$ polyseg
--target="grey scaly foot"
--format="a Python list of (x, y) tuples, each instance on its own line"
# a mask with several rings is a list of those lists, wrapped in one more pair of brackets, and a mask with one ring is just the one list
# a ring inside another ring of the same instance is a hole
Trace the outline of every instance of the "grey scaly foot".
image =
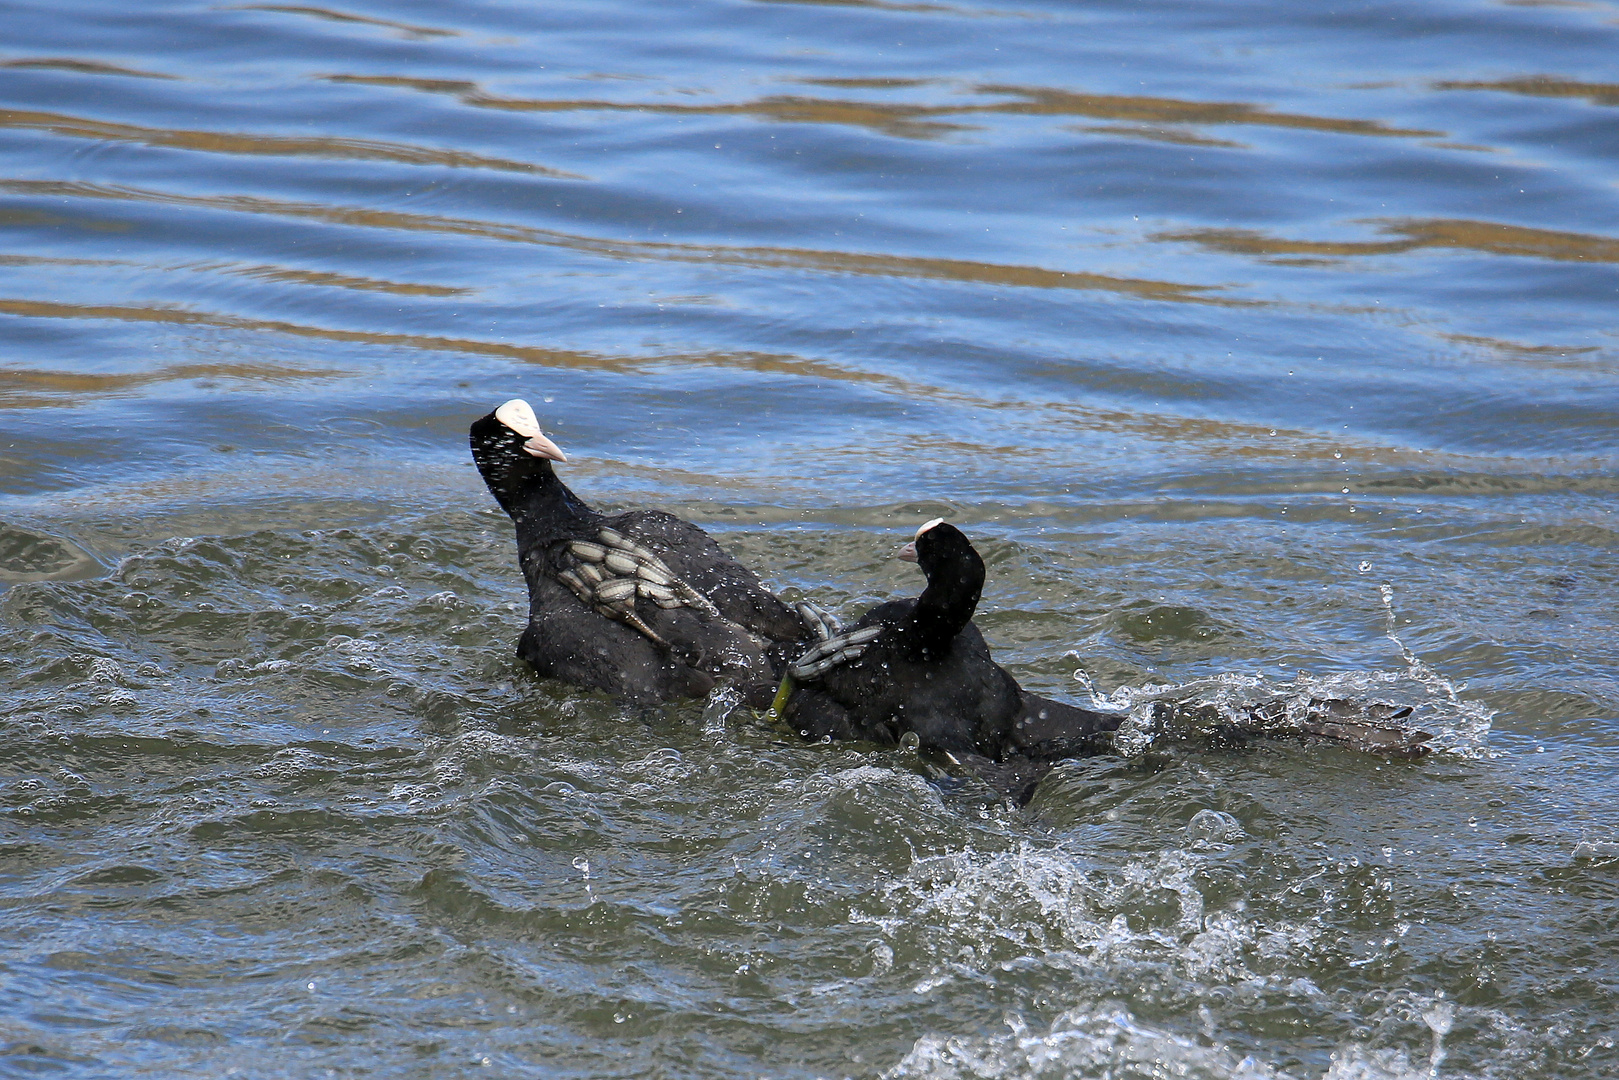
[(822, 642), (830, 640), (842, 632), (841, 624), (835, 615), (810, 601), (801, 601), (793, 607), (803, 623), (814, 632), (817, 638)]
[(811, 648), (789, 667), (788, 671), (792, 678), (800, 682), (816, 679), (834, 667), (852, 661), (862, 655), (871, 642), (881, 635), (885, 628), (881, 625), (873, 625), (829, 637)]
[(599, 529), (596, 542), (581, 540), (568, 541), (565, 546), (571, 566), (557, 573), (557, 579), (599, 613), (629, 625), (661, 649), (668, 650), (670, 644), (648, 626), (635, 611), (636, 599), (645, 599), (664, 609), (689, 607), (719, 618), (719, 611), (708, 598), (680, 579), (655, 553), (608, 527)]

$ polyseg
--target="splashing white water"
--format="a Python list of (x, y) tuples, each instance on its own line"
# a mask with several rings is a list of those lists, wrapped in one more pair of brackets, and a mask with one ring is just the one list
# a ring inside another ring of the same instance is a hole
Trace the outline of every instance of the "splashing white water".
[[(1280, 730), (1299, 728), (1314, 701), (1335, 700), (1412, 707), (1412, 715), (1401, 722), (1407, 729), (1427, 731), (1434, 737), (1425, 745), (1431, 750), (1467, 757), (1483, 756), (1494, 711), (1460, 695), (1466, 685), (1452, 682), (1416, 656), (1397, 634), (1393, 587), (1385, 583), (1378, 587), (1385, 614), (1385, 636), (1395, 645), (1404, 664), (1404, 670), (1345, 672), (1316, 676), (1301, 671), (1293, 681), (1272, 681), (1259, 676), (1227, 674), (1178, 683), (1123, 685), (1104, 696), (1082, 666), (1072, 676), (1097, 710), (1127, 714), (1113, 745), (1124, 756), (1140, 755), (1164, 737), (1204, 735), (1225, 724), (1238, 731), (1252, 730), (1251, 709), (1259, 703), (1281, 701), (1285, 707), (1285, 721)], [(1174, 711), (1154, 708), (1155, 702), (1176, 705)]]

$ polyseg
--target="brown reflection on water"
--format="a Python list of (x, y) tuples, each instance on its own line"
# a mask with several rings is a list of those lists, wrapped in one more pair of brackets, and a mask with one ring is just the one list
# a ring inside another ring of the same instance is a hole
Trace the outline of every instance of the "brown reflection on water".
[(661, 242), (615, 240), (477, 220), (271, 200), (250, 196), (196, 196), (79, 182), (10, 180), (0, 182), (0, 189), (26, 194), (124, 200), (303, 218), (363, 227), (456, 234), (494, 240), (548, 245), (613, 259), (670, 261), (961, 282), (1023, 287), (1111, 291), (1158, 300), (1251, 307), (1262, 302), (1217, 296), (1220, 286), (1186, 284), (966, 260), (869, 254), (793, 248), (715, 246)]
[(1252, 124), (1361, 135), (1407, 137), (1438, 137), (1445, 133), (1431, 130), (1392, 128), (1380, 122), (1271, 112), (1259, 106), (1242, 103), (1196, 102), (1145, 96), (1088, 94), (1050, 89), (995, 85), (977, 86), (978, 93), (1022, 96), (1023, 101), (973, 107), (960, 111), (995, 112), (1028, 115), (1070, 115), (1163, 123), (1222, 124)]
[[(1305, 472), (1326, 464), (1401, 465), (1452, 469), (1468, 460), (1466, 455), (1426, 453), (1400, 445), (1374, 442), (1365, 435), (1351, 436), (1154, 411), (1101, 407), (1073, 401), (1007, 400), (792, 355), (712, 352), (644, 357), (617, 356), (430, 335), (357, 331), (155, 307), (79, 305), (0, 299), (0, 314), (39, 318), (102, 319), (274, 332), (302, 338), (502, 357), (548, 367), (570, 367), (629, 374), (668, 364), (716, 368), (864, 385), (906, 401), (930, 401), (986, 412), (1014, 412), (1020, 424), (1037, 424), (1048, 432), (1069, 431), (1076, 442), (1107, 434), (1154, 444), (1181, 456), (1194, 445), (1199, 453), (1254, 462), (1267, 461)], [(10, 369), (0, 371), (0, 408), (59, 407), (130, 392), (157, 382), (217, 378), (279, 383), (357, 377), (358, 371), (298, 368), (267, 364), (187, 364), (134, 373), (88, 373)], [(1019, 459), (1052, 451), (974, 444), (980, 456), (1005, 455)], [(1291, 480), (1281, 491), (1308, 492)], [(1550, 471), (1557, 463), (1548, 459), (1535, 466)], [(1502, 459), (1492, 456), (1492, 468), (1500, 470)], [(905, 454), (915, 451), (907, 436)]]
[[(1088, 94), (1060, 90), (1002, 85), (983, 85), (966, 88), (969, 93), (1016, 98), (1011, 101), (938, 105), (858, 101), (775, 94), (746, 102), (701, 104), (564, 99), (509, 98), (492, 96), (463, 81), (337, 74), (322, 77), (332, 82), (405, 88), (426, 92), (452, 94), (469, 106), (517, 111), (617, 111), (713, 115), (741, 115), (779, 122), (840, 124), (861, 127), (898, 137), (933, 138), (967, 126), (940, 118), (981, 114), (1084, 117), (1163, 124), (1248, 124), (1384, 137), (1442, 137), (1445, 132), (1391, 127), (1380, 122), (1271, 112), (1263, 107), (1243, 103), (1199, 102), (1145, 96)], [(821, 85), (855, 88), (896, 88), (919, 85), (915, 80), (850, 79), (817, 81)]]
[(1537, 76), (1493, 81), (1442, 81), (1433, 84), (1436, 89), (1449, 90), (1487, 90), (1543, 97), (1580, 98), (1599, 105), (1619, 105), (1619, 83), (1587, 83), (1550, 76)]
[(1141, 125), (1076, 125), (1065, 125), (1065, 130), (1114, 136), (1144, 139), (1175, 144), (1219, 148), (1248, 149), (1245, 144), (1233, 141), (1202, 136), (1182, 128), (1156, 127)]
[(463, 103), (473, 107), (523, 112), (606, 111), (684, 115), (743, 116), (784, 123), (814, 123), (855, 126), (897, 137), (920, 139), (935, 138), (966, 126), (928, 118), (962, 110), (935, 106), (877, 103), (787, 95), (768, 96), (744, 103), (693, 104), (658, 102), (621, 102), (593, 99), (538, 99), (497, 97), (479, 91), (475, 84), (450, 80), (425, 80), (394, 76), (337, 75), (322, 76), (329, 82), (401, 88), (454, 95)]
[(756, 3), (790, 3), (816, 6), (859, 7), (881, 10), (914, 13), (947, 14), (968, 17), (1005, 17), (1016, 13), (964, 8), (958, 6), (916, 2), (900, 2), (896, 0), (751, 0)]
[[(81, 372), (17, 369), (0, 369), (0, 408), (20, 408), (67, 404), (77, 400), (115, 396), (157, 383), (199, 379), (223, 379), (284, 384), (303, 381), (348, 377), (352, 372), (333, 369), (297, 368), (271, 364), (221, 363), (173, 365), (146, 371), (125, 373)], [(0, 301), (0, 310), (13, 314), (34, 314), (17, 302)], [(42, 305), (46, 308), (65, 308), (69, 305)]]
[(893, 0), (753, 0), (753, 3), (805, 3), (823, 8), (875, 8), (880, 11), (922, 11), (931, 15), (1000, 15), (995, 11), (975, 11), (939, 3), (898, 3)]
[[(263, 331), (337, 342), (392, 346), (499, 356), (557, 366), (608, 368), (638, 366), (646, 362), (639, 360), (618, 361), (594, 354), (441, 336), (349, 330), (305, 325), (281, 320), (264, 320), (174, 308), (125, 305), (84, 305), (0, 298), (0, 313), (37, 318), (91, 319), (201, 326), (238, 330)], [(328, 372), (320, 377), (336, 376), (347, 372)]]
[(326, 287), (385, 292), (400, 295), (447, 296), (470, 295), (474, 290), (456, 287), (396, 282), (373, 278), (268, 265), (244, 265), (225, 262), (198, 262), (162, 266), (121, 259), (91, 259), (0, 254), (0, 266), (50, 265), (55, 266), (111, 266), (134, 267), (155, 271), (179, 270), (242, 276), (262, 280)]
[(0, 128), (38, 129), (69, 137), (141, 143), (145, 145), (215, 153), (393, 161), (406, 164), (482, 168), (531, 173), (558, 178), (585, 179), (575, 174), (522, 162), (395, 143), (327, 137), (302, 137), (247, 135), (233, 133), (152, 128), (44, 112), (0, 109)]
[(628, 258), (653, 258), (771, 268), (816, 270), (835, 273), (941, 280), (1022, 287), (1097, 290), (1127, 293), (1151, 299), (1234, 305), (1257, 303), (1207, 295), (1220, 287), (1183, 284), (954, 259), (910, 257), (767, 247), (734, 248), (652, 243), (622, 244), (610, 241), (590, 240), (591, 251)]
[(0, 266), (20, 266), (41, 265), (64, 266), (126, 266), (139, 265), (128, 260), (112, 259), (93, 259), (41, 256), (31, 256), (8, 254), (0, 254)]
[(321, 272), (270, 265), (241, 266), (224, 263), (200, 263), (183, 265), (177, 268), (206, 272), (217, 272), (268, 281), (389, 293), (397, 295), (412, 295), (442, 297), (468, 295), (474, 290), (456, 287), (400, 282), (329, 272)]
[(1566, 261), (1619, 262), (1619, 238), (1531, 228), (1497, 223), (1452, 219), (1432, 219), (1385, 223), (1379, 231), (1401, 237), (1397, 240), (1364, 242), (1288, 240), (1252, 230), (1207, 229), (1155, 234), (1152, 240), (1193, 242), (1209, 249), (1247, 255), (1369, 256), (1400, 253), (1425, 248), (1459, 248), (1500, 255), (1524, 256)]
[(1615, 360), (1602, 357), (1603, 349), (1599, 346), (1534, 345), (1486, 336), (1447, 333), (1440, 335), (1444, 339), (1482, 351), (1495, 358), (1541, 368), (1587, 372), (1595, 370), (1614, 368)]
[(815, 85), (845, 89), (896, 89), (917, 87), (929, 84), (932, 80), (916, 78), (894, 78), (873, 77), (869, 78), (809, 78), (801, 80), (805, 85)]
[[(81, 217), (66, 217), (33, 210), (14, 210), (0, 207), (0, 227), (9, 226), (34, 227), (38, 226), (55, 227), (69, 227), (99, 232), (128, 232), (131, 226), (124, 222), (88, 220)], [(4, 182), (0, 180), (0, 189), (4, 189)]]
[(121, 67), (100, 62), (65, 58), (24, 58), (0, 63), (0, 67), (23, 69), (46, 69), (63, 70), (86, 74), (108, 75), (168, 80), (178, 80), (179, 76)]
[[(949, 400), (987, 407), (988, 401), (885, 374), (849, 368), (830, 362), (777, 354), (718, 352), (637, 357), (552, 349), (511, 343), (430, 335), (348, 330), (163, 307), (69, 304), (0, 298), (0, 314), (39, 318), (82, 319), (172, 324), (279, 333), (303, 338), (501, 357), (545, 366), (580, 368), (625, 373), (673, 363), (868, 385), (908, 400)], [(42, 404), (37, 395), (46, 393), (94, 396), (167, 380), (208, 377), (276, 379), (349, 377), (355, 372), (324, 369), (283, 368), (267, 365), (184, 365), (135, 374), (71, 373), (16, 369), (0, 370), (0, 407), (22, 407)]]
[[(981, 410), (1040, 414), (1046, 423), (1071, 424), (1085, 431), (1115, 431), (1171, 442), (1188, 439), (1217, 443), (1262, 441), (1263, 428), (1255, 425), (1090, 406), (1069, 402), (1037, 402), (988, 398), (959, 390), (801, 356), (752, 352), (707, 352), (638, 357), (553, 349), (511, 343), (420, 334), (350, 330), (163, 307), (70, 304), (0, 298), (0, 314), (39, 318), (110, 320), (271, 332), (312, 339), (502, 357), (545, 366), (632, 373), (668, 364), (715, 367), (767, 375), (864, 385), (907, 401), (930, 401)], [(268, 365), (185, 365), (132, 374), (44, 372), (14, 369), (0, 372), (0, 407), (43, 405), (42, 394), (96, 396), (168, 380), (209, 377), (273, 379), (332, 378), (353, 376), (355, 371), (285, 368)]]
[(460, 36), (457, 31), (398, 22), (313, 6), (295, 5), (248, 4), (221, 7), (216, 10), (257, 11), (304, 16), (329, 21), (366, 25), (395, 30), (406, 36), (421, 38)]

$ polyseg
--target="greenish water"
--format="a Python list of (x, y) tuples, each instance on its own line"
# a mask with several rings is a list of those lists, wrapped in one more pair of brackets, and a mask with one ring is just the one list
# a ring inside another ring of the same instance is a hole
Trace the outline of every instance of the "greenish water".
[[(5, 7), (0, 95), (0, 1076), (1082, 1077), (1274, 1080), (1585, 1079), (1619, 1071), (1619, 653), (1614, 643), (1619, 382), (1619, 7), (1603, 2), (1243, 3), (815, 2), (120, 5), (80, 1)], [(1407, 702), (1441, 749), (1415, 764), (1281, 742), (1219, 752), (1149, 731), (1121, 755), (1065, 764), (1023, 811), (905, 751), (804, 743), (722, 698), (642, 712), (532, 677), (512, 657), (526, 601), (507, 525), (467, 458), (466, 424), (512, 395), (531, 400), (581, 494), (606, 507), (663, 506), (700, 522), (773, 585), (849, 615), (920, 583), (890, 552), (923, 519), (946, 514), (977, 540), (991, 574), (979, 622), (1004, 664), (1041, 692), (1124, 705), (1161, 693), (1227, 701), (1305, 690)]]

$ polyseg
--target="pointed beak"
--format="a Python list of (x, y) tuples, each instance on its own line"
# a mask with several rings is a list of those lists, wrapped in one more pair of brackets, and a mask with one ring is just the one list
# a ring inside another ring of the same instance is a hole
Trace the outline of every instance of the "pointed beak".
[(914, 563), (918, 561), (916, 546), (914, 542), (906, 544), (899, 549), (896, 556), (903, 561)]
[(523, 448), (529, 455), (558, 462), (566, 463), (567, 459), (564, 453), (557, 445), (542, 434), (535, 434), (527, 439), (523, 444)]

